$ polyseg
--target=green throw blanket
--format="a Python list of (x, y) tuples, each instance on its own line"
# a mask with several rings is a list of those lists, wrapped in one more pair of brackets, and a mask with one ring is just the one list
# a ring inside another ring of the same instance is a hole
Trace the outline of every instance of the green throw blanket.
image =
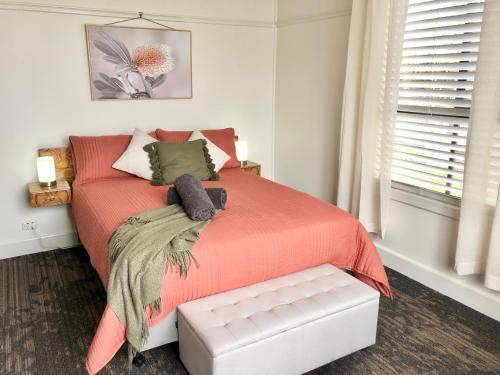
[(107, 292), (107, 302), (120, 321), (126, 328), (126, 334), (129, 345), (129, 364), (136, 353), (140, 351), (149, 335), (148, 317), (145, 312), (145, 307), (150, 306), (153, 316), (161, 311), (161, 298), (160, 293), (162, 281), (167, 267), (179, 266), (181, 276), (186, 277), (192, 258), (191, 250), (208, 221), (193, 221), (186, 214), (180, 205), (171, 205), (144, 212), (136, 216), (130, 217), (123, 222), (117, 230), (113, 232), (108, 241), (109, 251), (110, 274)]

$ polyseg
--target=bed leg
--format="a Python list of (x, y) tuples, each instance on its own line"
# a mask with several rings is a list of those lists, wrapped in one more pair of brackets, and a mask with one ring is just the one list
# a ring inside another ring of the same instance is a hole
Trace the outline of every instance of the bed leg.
[(132, 364), (136, 367), (142, 367), (145, 363), (145, 357), (141, 353), (137, 353), (134, 358), (133, 357)]

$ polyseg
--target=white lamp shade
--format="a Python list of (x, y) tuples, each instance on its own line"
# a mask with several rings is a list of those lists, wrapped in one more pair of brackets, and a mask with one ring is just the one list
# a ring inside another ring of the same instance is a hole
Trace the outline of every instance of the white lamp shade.
[(38, 179), (40, 183), (50, 183), (56, 180), (56, 174), (55, 167), (54, 158), (50, 156), (37, 157), (37, 167)]
[(248, 160), (248, 145), (246, 141), (237, 141), (236, 144), (236, 153), (238, 161), (242, 162)]

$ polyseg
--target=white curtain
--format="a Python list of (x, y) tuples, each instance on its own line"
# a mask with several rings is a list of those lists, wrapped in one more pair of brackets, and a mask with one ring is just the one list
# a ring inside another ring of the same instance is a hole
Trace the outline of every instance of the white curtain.
[(500, 0), (486, 0), (484, 9), (477, 68), (474, 86), (465, 168), (464, 187), (461, 208), (455, 270), (461, 275), (485, 273), (485, 285), (491, 289), (500, 290), (500, 205), (498, 192), (500, 176)]
[(407, 9), (407, 0), (353, 0), (344, 91), (340, 145), (339, 178), (337, 205), (359, 218), (369, 232), (376, 232), (383, 237), (387, 224), (391, 184), (392, 149), (398, 94), (399, 74)]

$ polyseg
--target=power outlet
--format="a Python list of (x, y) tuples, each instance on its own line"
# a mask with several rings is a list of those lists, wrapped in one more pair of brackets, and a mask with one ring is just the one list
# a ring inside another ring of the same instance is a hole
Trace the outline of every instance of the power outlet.
[(31, 221), (23, 222), (22, 225), (22, 231), (33, 231), (37, 229), (38, 229), (38, 222), (37, 220), (33, 220)]

